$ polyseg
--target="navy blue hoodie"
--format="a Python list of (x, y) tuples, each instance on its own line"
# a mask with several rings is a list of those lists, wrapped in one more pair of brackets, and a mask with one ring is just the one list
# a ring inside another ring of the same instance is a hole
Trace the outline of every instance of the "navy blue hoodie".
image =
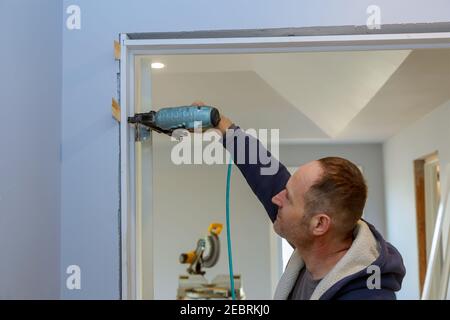
[[(321, 282), (312, 298), (323, 300), (338, 299), (346, 300), (351, 299), (396, 299), (395, 291), (400, 290), (405, 273), (405, 269), (401, 255), (394, 246), (387, 242), (383, 238), (373, 225), (361, 220), (357, 227), (359, 233), (355, 233), (356, 239), (347, 253)], [(282, 164), (265, 149), (260, 142), (237, 127), (233, 124), (228, 133), (223, 139), (223, 144), (232, 155), (235, 163), (243, 175), (252, 190), (265, 208), (272, 222), (276, 219), (278, 208), (272, 201), (272, 197), (284, 189), (291, 175), (283, 164)], [(275, 295), (276, 299), (286, 299), (291, 291), (300, 270), (304, 265), (300, 256), (295, 251), (281, 279)], [(258, 155), (265, 151), (270, 159), (270, 163), (262, 164), (259, 155), (255, 164), (249, 162), (249, 147), (250, 141), (257, 144)], [(278, 165), (278, 171), (272, 175), (262, 175), (260, 169)], [(375, 288), (367, 284), (373, 280), (372, 275), (376, 275), (378, 269), (380, 277), (379, 284)], [(245, 153), (245, 162), (239, 161), (238, 156)], [(245, 144), (237, 145), (240, 138)], [(230, 144), (232, 137), (234, 144)]]

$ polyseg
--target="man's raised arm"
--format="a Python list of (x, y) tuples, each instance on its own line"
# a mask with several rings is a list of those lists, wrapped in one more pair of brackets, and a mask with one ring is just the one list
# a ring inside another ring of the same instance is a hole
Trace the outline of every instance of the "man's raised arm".
[(272, 197), (284, 189), (290, 177), (290, 174), (284, 165), (279, 162), (262, 144), (260, 141), (251, 135), (246, 133), (237, 126), (232, 123), (228, 118), (221, 116), (221, 120), (217, 127), (221, 132), (223, 136), (223, 145), (231, 154), (234, 162), (238, 167), (249, 185), (266, 210), (272, 222), (276, 219), (278, 208), (272, 201)]

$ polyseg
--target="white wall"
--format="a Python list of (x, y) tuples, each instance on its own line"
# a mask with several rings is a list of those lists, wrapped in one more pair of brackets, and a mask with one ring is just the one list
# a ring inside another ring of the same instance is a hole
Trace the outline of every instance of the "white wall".
[(388, 240), (398, 248), (403, 257), (407, 271), (402, 290), (399, 293), (398, 297), (404, 299), (419, 299), (419, 285), (417, 239), (414, 176), (413, 161), (438, 150), (442, 169), (450, 162), (450, 146), (449, 142), (450, 132), (449, 120), (450, 116), (450, 100), (437, 109), (391, 138), (384, 145), (385, 187), (386, 196), (387, 228)]
[[(194, 249), (198, 238), (204, 235), (210, 222), (221, 222), (225, 224), (225, 199), (226, 165), (209, 166), (205, 165), (174, 165), (170, 159), (170, 148), (161, 142), (167, 138), (156, 134), (154, 156), (154, 249), (154, 270), (155, 299), (174, 299), (176, 292), (178, 275), (185, 272), (186, 266), (178, 263), (179, 253)], [(268, 299), (272, 298), (271, 277), (271, 253), (270, 242), (273, 235), (270, 221), (261, 205), (236, 167), (234, 167), (231, 183), (231, 231), (235, 272), (241, 274), (244, 282), (244, 288), (249, 299)], [(381, 144), (367, 144), (365, 145), (290, 145), (280, 147), (280, 160), (288, 166), (298, 166), (308, 161), (327, 156), (340, 156), (345, 157), (359, 164), (364, 168), (370, 191), (365, 217), (376, 226), (384, 234), (384, 203)], [(218, 265), (206, 274), (209, 279), (219, 273), (228, 274), (225, 229), (221, 236), (222, 252)]]

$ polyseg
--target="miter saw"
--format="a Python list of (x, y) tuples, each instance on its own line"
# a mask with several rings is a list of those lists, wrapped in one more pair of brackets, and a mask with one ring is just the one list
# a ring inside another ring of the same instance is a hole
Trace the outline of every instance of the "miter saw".
[[(208, 229), (208, 234), (204, 237), (198, 240), (196, 249), (186, 253), (182, 253), (179, 258), (179, 262), (183, 264), (189, 264), (186, 275), (179, 275), (179, 284), (177, 294), (177, 299), (231, 299), (231, 293), (229, 275), (217, 275), (210, 283), (205, 277), (205, 272), (202, 268), (211, 268), (215, 266), (219, 259), (220, 253), (220, 246), (219, 235), (222, 230), (223, 225), (219, 223), (212, 223)], [(244, 299), (245, 295), (242, 287), (242, 283), (240, 275), (234, 275), (235, 291), (236, 299)]]

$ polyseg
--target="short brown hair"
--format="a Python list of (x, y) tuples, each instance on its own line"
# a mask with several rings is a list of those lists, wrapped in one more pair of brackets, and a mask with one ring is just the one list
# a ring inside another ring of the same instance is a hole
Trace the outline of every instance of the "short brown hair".
[(347, 236), (352, 232), (356, 224), (362, 215), (367, 197), (367, 186), (361, 170), (354, 164), (348, 160), (337, 157), (327, 157), (318, 160), (323, 170), (322, 177), (305, 193), (305, 211), (307, 215), (322, 212), (330, 215), (335, 226), (338, 234)]

